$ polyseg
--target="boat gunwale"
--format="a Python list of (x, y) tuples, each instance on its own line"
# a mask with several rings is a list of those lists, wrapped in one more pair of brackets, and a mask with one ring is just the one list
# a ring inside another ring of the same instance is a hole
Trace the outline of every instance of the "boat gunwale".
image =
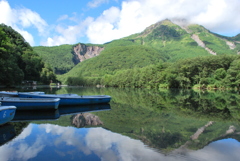
[(36, 103), (42, 103), (46, 102), (47, 103), (52, 102), (56, 102), (60, 101), (60, 98), (16, 98), (8, 97), (4, 97), (4, 98), (0, 100), (2, 102), (20, 102), (29, 103), (27, 102)]
[(80, 99), (78, 98), (85, 99), (102, 99), (106, 98), (108, 99), (112, 97), (108, 95), (85, 95), (79, 96), (81, 95), (77, 95), (73, 94), (75, 95), (68, 94), (70, 95), (66, 94), (42, 94), (44, 95), (40, 94), (25, 94), (19, 93), (26, 96), (37, 96), (43, 98), (55, 98), (66, 99), (64, 98), (69, 99)]
[(10, 109), (13, 110), (18, 108), (15, 106), (0, 106), (0, 111), (8, 110)]

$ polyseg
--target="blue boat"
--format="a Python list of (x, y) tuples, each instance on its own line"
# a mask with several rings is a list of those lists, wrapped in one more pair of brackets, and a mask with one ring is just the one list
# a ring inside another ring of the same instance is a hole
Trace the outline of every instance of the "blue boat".
[(16, 108), (15, 106), (1, 106), (0, 104), (0, 125), (2, 125), (10, 121), (14, 118), (15, 114)]
[(43, 110), (54, 109), (58, 109), (59, 104), (60, 100), (59, 98), (28, 98), (10, 97), (2, 97), (0, 100), (4, 106), (16, 106), (17, 108), (17, 110)]
[[(0, 91), (0, 97), (18, 97), (18, 93), (20, 92), (14, 91)], [(26, 93), (35, 94), (33, 93), (38, 94), (45, 94), (45, 92), (39, 91), (35, 91), (31, 92), (23, 92), (21, 93)]]
[(21, 91), (18, 95), (19, 97), (24, 98), (60, 98), (60, 102), (59, 105), (62, 106), (72, 106), (79, 105), (96, 104), (109, 103), (111, 99), (111, 96), (107, 95), (96, 95), (84, 96), (80, 96), (76, 94), (37, 94), (21, 93)]
[(18, 92), (14, 91), (10, 91), (12, 92), (8, 91), (0, 91), (0, 97), (18, 97)]

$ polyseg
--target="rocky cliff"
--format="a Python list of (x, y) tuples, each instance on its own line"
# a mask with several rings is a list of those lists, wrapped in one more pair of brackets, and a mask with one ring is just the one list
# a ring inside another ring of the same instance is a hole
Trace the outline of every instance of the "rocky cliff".
[(74, 56), (74, 60), (73, 60), (75, 64), (79, 64), (78, 63), (90, 58), (94, 57), (99, 55), (102, 50), (104, 50), (104, 48), (103, 47), (95, 46), (88, 46), (84, 44), (79, 44), (75, 46), (74, 45), (73, 51)]

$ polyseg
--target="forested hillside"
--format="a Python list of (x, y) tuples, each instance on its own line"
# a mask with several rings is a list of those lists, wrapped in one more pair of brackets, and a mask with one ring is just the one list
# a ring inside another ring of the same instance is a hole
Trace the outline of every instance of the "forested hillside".
[(48, 47), (49, 46), (41, 46), (33, 47), (34, 51), (38, 53), (43, 59), (46, 63), (50, 65), (55, 74), (62, 74), (66, 73), (72, 69), (76, 64), (85, 60), (99, 55), (102, 50), (104, 49), (104, 45), (94, 44), (87, 44), (77, 43), (79, 44), (69, 45), (64, 45)]
[(10, 27), (0, 23), (0, 67), (1, 71), (0, 78), (0, 85), (6, 86), (20, 84), (24, 80), (31, 80), (38, 81), (49, 84), (50, 80), (55, 81), (56, 77), (51, 68), (44, 63), (41, 58), (24, 39), (21, 35)]
[(62, 74), (67, 72), (75, 66), (73, 59), (73, 45), (62, 45), (58, 46), (48, 47), (43, 46), (33, 47), (34, 51), (36, 52), (43, 58), (44, 62), (49, 63), (47, 64), (51, 65), (53, 71), (57, 74)]
[(194, 86), (200, 88), (239, 88), (238, 77), (238, 66), (240, 47), (240, 43), (238, 40), (239, 35), (232, 37), (226, 37), (212, 33), (202, 26), (197, 25), (179, 26), (167, 20), (156, 23), (147, 28), (143, 32), (136, 34), (104, 44), (104, 49), (99, 56), (82, 62), (77, 65), (65, 75), (59, 76), (60, 80), (68, 84), (77, 85), (94, 85), (99, 84), (107, 86), (127, 87), (125, 86), (136, 87), (158, 88), (160, 87), (169, 88), (190, 88)]
[(72, 85), (97, 85), (121, 87), (173, 88), (189, 88), (193, 87), (204, 88), (240, 88), (239, 62), (240, 46), (239, 34), (234, 37), (227, 37), (216, 34), (209, 31), (202, 26), (196, 25), (192, 25), (180, 26), (168, 20), (164, 20), (150, 26), (140, 33), (135, 34), (116, 40), (101, 45), (97, 44), (85, 44), (65, 45), (50, 47), (45, 47), (41, 46), (32, 48), (23, 38), (20, 34), (13, 30), (12, 28), (2, 24), (0, 27), (0, 65), (3, 72), (0, 77), (0, 84), (5, 85), (18, 84), (23, 80), (36, 80), (47, 84), (51, 80), (55, 81), (56, 79), (54, 72), (61, 75), (57, 77), (62, 83)]

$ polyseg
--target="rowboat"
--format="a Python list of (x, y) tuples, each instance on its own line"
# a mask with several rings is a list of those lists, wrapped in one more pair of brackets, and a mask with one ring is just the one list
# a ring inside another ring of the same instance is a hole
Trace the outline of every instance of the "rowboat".
[(1, 106), (0, 104), (0, 125), (2, 125), (10, 121), (14, 118), (15, 114), (16, 108), (15, 106)]
[(80, 96), (76, 94), (37, 94), (21, 93), (21, 91), (18, 95), (19, 97), (24, 98), (60, 98), (60, 102), (59, 105), (61, 106), (65, 106), (69, 105), (73, 106), (78, 105), (95, 104), (109, 103), (111, 99), (111, 96), (107, 95), (94, 95), (84, 96)]
[[(18, 97), (18, 93), (20, 92), (16, 91), (0, 91), (0, 97)], [(45, 92), (39, 91), (33, 91), (31, 92), (21, 92), (23, 93), (38, 94), (45, 94)]]
[(13, 92), (7, 91), (0, 91), (0, 97), (18, 97), (18, 93), (15, 91), (16, 92), (11, 91)]
[(10, 97), (2, 97), (0, 100), (4, 106), (16, 106), (17, 108), (17, 110), (42, 110), (53, 109), (57, 109), (59, 105), (60, 99), (58, 98), (28, 98)]

